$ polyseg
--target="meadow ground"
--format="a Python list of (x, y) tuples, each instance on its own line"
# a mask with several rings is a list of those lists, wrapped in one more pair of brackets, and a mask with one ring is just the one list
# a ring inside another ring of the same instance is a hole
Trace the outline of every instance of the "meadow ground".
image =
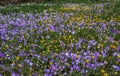
[(56, 76), (120, 76), (120, 1), (118, 0), (109, 1), (101, 0), (96, 2), (95, 0), (67, 0), (61, 1), (58, 2), (54, 1), (46, 3), (31, 4), (11, 5), (0, 7), (0, 76)]

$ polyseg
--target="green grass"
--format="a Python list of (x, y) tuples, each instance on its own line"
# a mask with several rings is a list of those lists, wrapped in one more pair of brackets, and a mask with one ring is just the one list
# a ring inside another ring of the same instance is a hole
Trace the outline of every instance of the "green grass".
[(50, 8), (56, 8), (60, 6), (53, 7), (55, 6), (50, 7), (52, 6), (44, 6), (44, 4), (42, 2), (43, 5), (36, 4), (30, 5), (18, 6), (20, 5), (12, 6), (8, 6), (2, 9), (1, 10), (2, 13), (4, 14), (12, 12), (18, 13), (21, 12), (25, 13), (34, 12), (32, 13), (38, 12), (36, 13), (41, 12)]
[[(99, 1), (93, 0), (52, 0), (49, 2), (44, 2), (37, 4), (28, 5), (20, 6), (22, 5), (17, 5), (7, 6), (3, 8), (0, 8), (0, 12), (4, 14), (12, 12), (19, 13), (20, 12), (27, 13), (31, 12), (35, 13), (38, 12), (36, 13), (41, 12), (43, 11), (51, 8), (56, 9), (60, 8), (62, 4), (67, 3), (75, 3), (80, 4), (81, 3), (90, 4), (103, 3), (110, 2), (115, 3), (116, 1), (116, 4), (112, 6), (115, 6), (115, 8), (113, 8), (113, 13), (115, 13), (119, 12), (119, 8), (117, 7), (120, 7), (119, 3), (120, 1), (118, 0), (110, 0), (112, 1), (106, 0), (97, 0)], [(53, 6), (54, 5), (50, 6), (45, 6), (45, 4), (57, 4)]]
[(114, 0), (52, 0), (51, 3), (87, 3), (85, 4), (94, 3), (98, 3), (111, 2), (116, 1)]

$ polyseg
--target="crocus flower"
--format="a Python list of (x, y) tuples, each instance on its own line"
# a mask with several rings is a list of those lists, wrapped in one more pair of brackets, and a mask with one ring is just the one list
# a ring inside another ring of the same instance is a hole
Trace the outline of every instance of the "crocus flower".
[(119, 47), (118, 45), (117, 50), (120, 51), (120, 46)]
[(20, 76), (18, 73), (13, 72), (12, 71), (11, 76)]
[(115, 69), (115, 70), (120, 71), (120, 68), (118, 66), (114, 65), (111, 66)]
[(1, 58), (4, 57), (4, 53), (0, 52), (0, 56)]

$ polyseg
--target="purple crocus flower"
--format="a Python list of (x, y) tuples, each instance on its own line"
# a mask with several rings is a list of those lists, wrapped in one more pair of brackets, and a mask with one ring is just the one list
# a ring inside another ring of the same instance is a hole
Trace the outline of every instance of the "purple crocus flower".
[(89, 63), (88, 62), (87, 67), (92, 69), (93, 65)]
[(44, 76), (49, 76), (49, 74), (44, 74)]
[(118, 31), (114, 30), (111, 30), (112, 33), (116, 33)]
[(90, 39), (89, 44), (95, 46), (96, 45), (96, 41), (92, 40), (91, 41)]
[(81, 47), (81, 42), (82, 44), (83, 39), (79, 38), (79, 40), (76, 45), (76, 49), (77, 49)]
[(54, 75), (57, 75), (57, 72), (54, 72)]
[(55, 31), (55, 27), (54, 26), (50, 26), (50, 29), (53, 31)]
[(50, 69), (46, 69), (45, 71), (46, 73), (50, 73)]
[(105, 29), (107, 28), (106, 24), (103, 24), (102, 29), (106, 30)]
[(76, 70), (79, 71), (80, 71), (80, 67), (78, 66), (76, 66)]
[(74, 35), (75, 33), (75, 31), (73, 29), (71, 33)]
[(87, 47), (87, 50), (88, 52), (91, 46), (89, 44)]
[(31, 62), (28, 64), (31, 66), (34, 64)]
[(67, 75), (67, 72), (66, 72), (62, 75), (65, 76)]
[(117, 49), (118, 50), (120, 51), (120, 46), (118, 46)]
[(81, 72), (82, 73), (87, 73), (89, 71), (87, 70), (82, 69)]
[(5, 30), (7, 29), (0, 29), (0, 35), (5, 35), (7, 31)]
[(4, 53), (0, 52), (0, 58), (4, 57)]
[(118, 66), (114, 65), (112, 66), (115, 70), (119, 71), (120, 69)]
[(120, 58), (118, 58), (118, 62), (120, 62)]
[(20, 76), (18, 73), (12, 72), (11, 76)]

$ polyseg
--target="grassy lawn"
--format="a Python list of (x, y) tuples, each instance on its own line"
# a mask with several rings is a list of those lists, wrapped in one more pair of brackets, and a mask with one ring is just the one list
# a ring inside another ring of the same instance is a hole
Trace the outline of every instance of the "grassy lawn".
[(34, 3), (30, 5), (29, 3), (27, 4), (19, 4), (21, 5), (18, 4), (13, 6), (9, 6), (9, 5), (5, 7), (0, 9), (1, 12), (5, 14), (11, 12), (17, 12), (15, 13), (24, 12), (37, 12), (37, 13), (51, 8), (56, 9), (60, 8), (62, 5), (67, 3), (74, 4), (79, 4), (83, 3), (88, 5), (92, 4), (107, 3), (112, 3), (117, 6), (115, 8), (119, 7), (119, 3), (120, 1), (118, 0), (109, 0), (111, 1), (107, 0), (96, 0), (98, 1), (94, 0), (68, 0), (70, 1), (66, 0), (58, 0), (60, 1), (56, 0), (53, 0), (49, 2), (44, 2), (36, 4), (34, 4)]

